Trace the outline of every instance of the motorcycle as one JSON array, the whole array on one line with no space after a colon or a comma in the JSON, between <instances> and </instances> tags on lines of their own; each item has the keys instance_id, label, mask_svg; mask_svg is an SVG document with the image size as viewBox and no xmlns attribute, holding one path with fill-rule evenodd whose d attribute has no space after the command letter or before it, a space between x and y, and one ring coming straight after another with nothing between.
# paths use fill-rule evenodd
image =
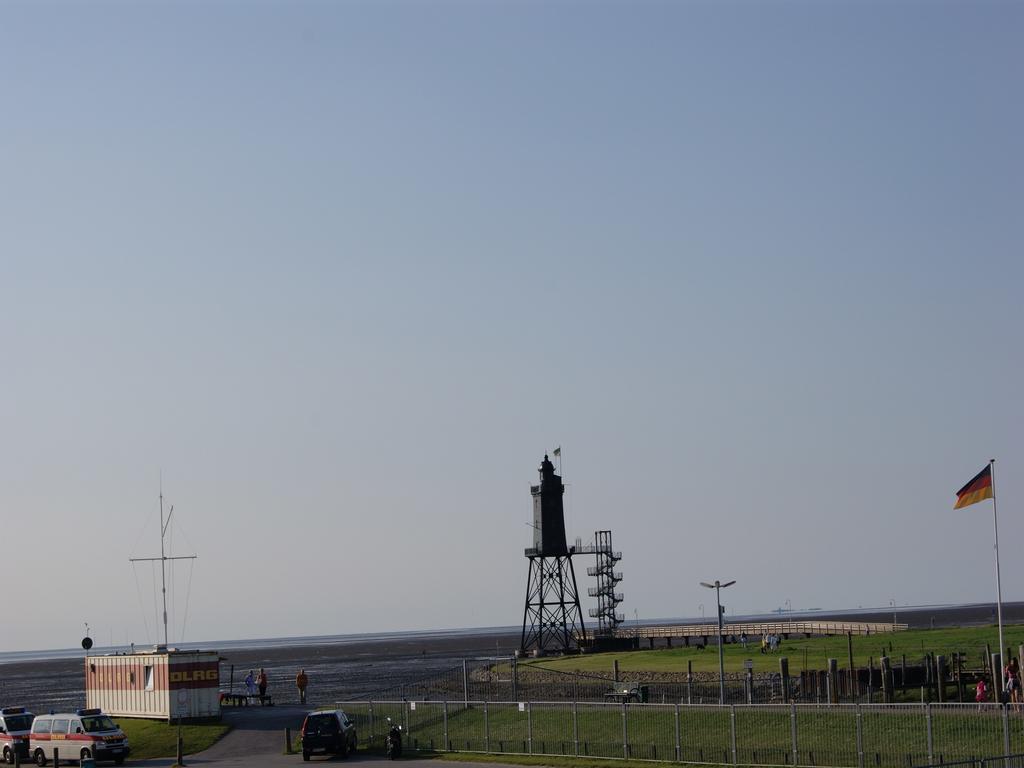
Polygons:
<instances>
[{"instance_id":1,"label":"motorcycle","mask_svg":"<svg viewBox=\"0 0 1024 768\"><path fill-rule=\"evenodd\" d=\"M389 728L385 740L386 754L389 759L396 759L401 756L402 744L402 726L394 722L388 717Z\"/></svg>"},{"instance_id":2,"label":"motorcycle","mask_svg":"<svg viewBox=\"0 0 1024 768\"><path fill-rule=\"evenodd\" d=\"M385 742L387 758L392 760L400 758L402 749L402 727L388 719L389 727Z\"/></svg>"}]
</instances>

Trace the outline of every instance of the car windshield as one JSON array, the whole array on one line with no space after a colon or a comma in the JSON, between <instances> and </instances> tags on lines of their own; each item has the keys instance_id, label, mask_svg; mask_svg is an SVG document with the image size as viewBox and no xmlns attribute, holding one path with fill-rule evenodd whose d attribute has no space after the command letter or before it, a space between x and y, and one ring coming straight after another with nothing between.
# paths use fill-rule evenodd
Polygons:
<instances>
[{"instance_id":1,"label":"car windshield","mask_svg":"<svg viewBox=\"0 0 1024 768\"><path fill-rule=\"evenodd\" d=\"M115 730L117 727L109 716L101 716L83 717L82 720L83 727L86 732L94 732L111 730Z\"/></svg>"},{"instance_id":2,"label":"car windshield","mask_svg":"<svg viewBox=\"0 0 1024 768\"><path fill-rule=\"evenodd\" d=\"M26 731L30 729L33 719L33 715L9 715L4 718L6 728L9 732L22 731Z\"/></svg>"},{"instance_id":3,"label":"car windshield","mask_svg":"<svg viewBox=\"0 0 1024 768\"><path fill-rule=\"evenodd\" d=\"M338 722L336 717L331 714L322 714L320 715L312 715L308 716L306 724L307 731L311 731L321 733L330 733L337 732L338 728Z\"/></svg>"}]
</instances>

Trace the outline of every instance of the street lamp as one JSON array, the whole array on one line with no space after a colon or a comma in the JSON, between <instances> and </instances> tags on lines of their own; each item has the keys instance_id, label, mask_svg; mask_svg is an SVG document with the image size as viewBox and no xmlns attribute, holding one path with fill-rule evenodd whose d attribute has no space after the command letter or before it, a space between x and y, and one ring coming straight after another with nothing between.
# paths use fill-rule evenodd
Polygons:
<instances>
[{"instance_id":1,"label":"street lamp","mask_svg":"<svg viewBox=\"0 0 1024 768\"><path fill-rule=\"evenodd\" d=\"M699 603L699 611L700 609L702 623L704 622L705 618L705 608L703 603Z\"/></svg>"},{"instance_id":2,"label":"street lamp","mask_svg":"<svg viewBox=\"0 0 1024 768\"><path fill-rule=\"evenodd\" d=\"M716 590L716 599L718 610L718 643L719 659L720 681L720 704L724 706L725 700L724 669L723 626L723 620L722 618L723 610L720 599L720 589L728 587L736 583L735 580L722 584L718 579L713 584L705 582L700 582L701 586Z\"/></svg>"},{"instance_id":3,"label":"street lamp","mask_svg":"<svg viewBox=\"0 0 1024 768\"><path fill-rule=\"evenodd\" d=\"M889 600L889 603L893 610L893 627L895 631L895 626L897 618L896 617L896 604L894 598Z\"/></svg>"},{"instance_id":4,"label":"street lamp","mask_svg":"<svg viewBox=\"0 0 1024 768\"><path fill-rule=\"evenodd\" d=\"M792 625L793 618L792 609L792 605L791 601L788 597L785 602L787 607L790 618L790 622Z\"/></svg>"}]
</instances>

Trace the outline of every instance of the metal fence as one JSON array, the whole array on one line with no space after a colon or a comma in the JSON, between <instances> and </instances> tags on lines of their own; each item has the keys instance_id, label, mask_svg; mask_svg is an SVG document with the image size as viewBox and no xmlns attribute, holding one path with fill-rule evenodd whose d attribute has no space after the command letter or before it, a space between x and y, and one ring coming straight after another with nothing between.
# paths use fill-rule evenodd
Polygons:
<instances>
[{"instance_id":1,"label":"metal fence","mask_svg":"<svg viewBox=\"0 0 1024 768\"><path fill-rule=\"evenodd\" d=\"M707 705L570 702L348 701L337 704L356 720L360 742L382 744L389 717L406 729L406 749L418 750L578 756L742 765L789 766L834 766L838 768L907 768L963 761L982 761L985 755L1024 753L1024 715L996 705L925 704L919 705ZM1024 768L1014 763L998 764L993 759L988 768Z\"/></svg>"},{"instance_id":2,"label":"metal fence","mask_svg":"<svg viewBox=\"0 0 1024 768\"><path fill-rule=\"evenodd\" d=\"M646 703L719 704L719 681L717 675L706 673L667 675L623 674L621 679L591 672L567 671L531 664L520 664L512 657L467 658L443 671L376 690L334 691L335 698L367 697L380 700L421 699L425 700L524 701L607 701L613 692L643 686L647 694ZM855 675L842 668L834 671L802 670L784 678L780 672L728 673L723 685L726 704L809 704L846 703L874 704L884 702L882 669L875 667L858 670ZM956 701L961 703L972 701L977 672L957 671L957 675L944 681L940 695L937 679L926 666L901 664L890 670L890 694L894 702Z\"/></svg>"}]
</instances>

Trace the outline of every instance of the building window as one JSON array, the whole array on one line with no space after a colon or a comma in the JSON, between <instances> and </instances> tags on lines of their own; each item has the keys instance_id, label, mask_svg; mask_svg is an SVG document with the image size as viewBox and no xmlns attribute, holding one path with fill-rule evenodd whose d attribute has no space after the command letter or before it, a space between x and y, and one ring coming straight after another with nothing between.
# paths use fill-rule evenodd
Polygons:
<instances>
[{"instance_id":1,"label":"building window","mask_svg":"<svg viewBox=\"0 0 1024 768\"><path fill-rule=\"evenodd\" d=\"M145 690L154 690L154 669L152 665L145 665L144 669L145 677Z\"/></svg>"}]
</instances>

